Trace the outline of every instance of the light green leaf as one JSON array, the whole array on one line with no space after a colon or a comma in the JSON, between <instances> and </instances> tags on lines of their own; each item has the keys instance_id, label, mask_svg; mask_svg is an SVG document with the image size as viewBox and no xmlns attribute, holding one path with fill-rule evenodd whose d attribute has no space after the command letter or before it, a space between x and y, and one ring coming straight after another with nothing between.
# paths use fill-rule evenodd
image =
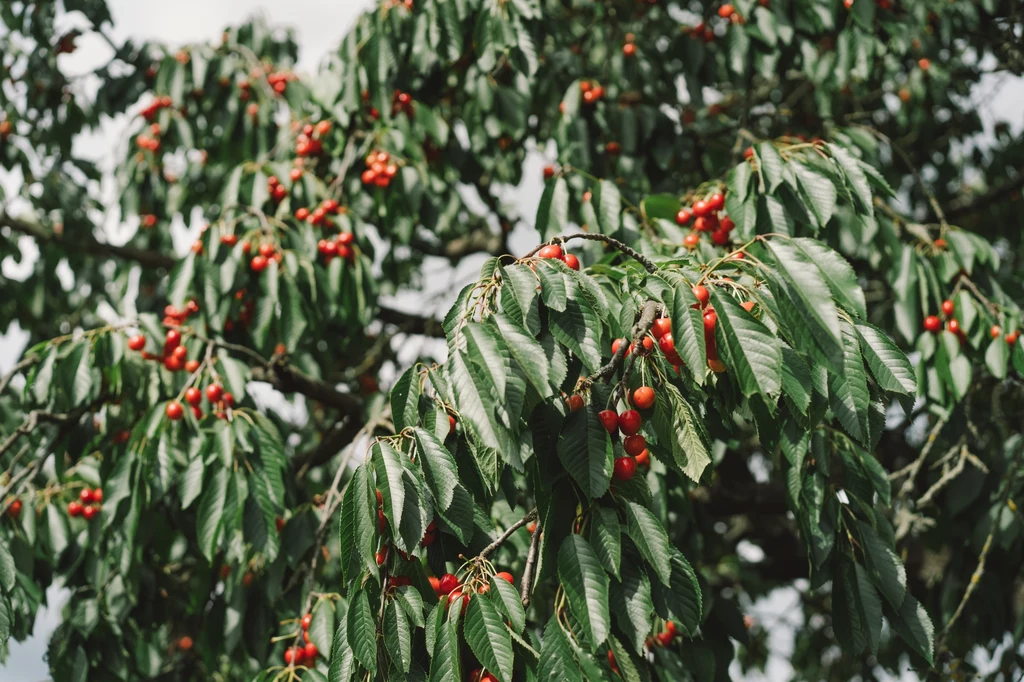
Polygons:
<instances>
[{"instance_id":1,"label":"light green leaf","mask_svg":"<svg viewBox=\"0 0 1024 682\"><path fill-rule=\"evenodd\" d=\"M395 432L400 432L406 428L414 426L419 422L418 404L421 390L417 367L413 366L406 370L396 383L391 392L390 401Z\"/></svg>"},{"instance_id":2,"label":"light green leaf","mask_svg":"<svg viewBox=\"0 0 1024 682\"><path fill-rule=\"evenodd\" d=\"M557 558L558 576L567 597L570 609L580 624L593 652L607 639L611 626L609 608L609 581L595 552L583 538L575 534L570 534L561 545Z\"/></svg>"},{"instance_id":3,"label":"light green leaf","mask_svg":"<svg viewBox=\"0 0 1024 682\"><path fill-rule=\"evenodd\" d=\"M693 481L698 482L706 468L711 462L710 441L702 423L687 400L683 397L674 385L667 383L660 388L654 407L651 423L658 437L657 444L653 446L659 452L667 451L667 460L675 465Z\"/></svg>"},{"instance_id":4,"label":"light green leaf","mask_svg":"<svg viewBox=\"0 0 1024 682\"><path fill-rule=\"evenodd\" d=\"M187 509L198 497L203 489L203 479L205 471L205 465L201 452L194 457L179 480L178 488L178 492L181 503L182 509Z\"/></svg>"},{"instance_id":5,"label":"light green leaf","mask_svg":"<svg viewBox=\"0 0 1024 682\"><path fill-rule=\"evenodd\" d=\"M904 603L904 599L907 594L907 579L906 570L899 558L874 529L863 523L858 523L862 545L866 560L866 567L872 581L893 608L899 608Z\"/></svg>"},{"instance_id":6,"label":"light green leaf","mask_svg":"<svg viewBox=\"0 0 1024 682\"><path fill-rule=\"evenodd\" d=\"M866 176L858 160L842 147L829 143L827 146L840 168L844 171L847 182L853 191L853 196L858 200L860 212L873 215L872 193Z\"/></svg>"},{"instance_id":7,"label":"light green leaf","mask_svg":"<svg viewBox=\"0 0 1024 682\"><path fill-rule=\"evenodd\" d=\"M780 394L782 386L782 354L780 342L759 320L742 308L736 300L716 287L711 287L711 300L717 313L716 336L718 352L729 372L733 373L743 395L749 396L759 393L775 398Z\"/></svg>"},{"instance_id":8,"label":"light green leaf","mask_svg":"<svg viewBox=\"0 0 1024 682\"><path fill-rule=\"evenodd\" d=\"M897 613L889 615L889 619L896 633L931 665L934 664L933 652L934 636L934 627L926 610L911 594L907 593L902 604Z\"/></svg>"},{"instance_id":9,"label":"light green leaf","mask_svg":"<svg viewBox=\"0 0 1024 682\"><path fill-rule=\"evenodd\" d=\"M1007 344L1002 336L997 336L990 344L986 351L985 358L986 365L991 373L998 379L1005 379L1007 374L1007 368L1010 355L1010 346Z\"/></svg>"},{"instance_id":10,"label":"light green leaf","mask_svg":"<svg viewBox=\"0 0 1024 682\"><path fill-rule=\"evenodd\" d=\"M455 489L458 484L458 469L453 456L433 434L422 428L416 427L414 431L419 458L427 485L431 491L435 502L442 510L446 510L451 506Z\"/></svg>"},{"instance_id":11,"label":"light green leaf","mask_svg":"<svg viewBox=\"0 0 1024 682\"><path fill-rule=\"evenodd\" d=\"M808 260L815 264L828 285L833 297L852 314L863 318L867 315L864 293L858 282L856 274L850 264L838 253L817 240L806 238L793 238L790 243L802 252Z\"/></svg>"},{"instance_id":12,"label":"light green leaf","mask_svg":"<svg viewBox=\"0 0 1024 682\"><path fill-rule=\"evenodd\" d=\"M654 610L650 582L645 571L632 562L627 562L622 568L622 578L620 583L610 583L610 610L615 614L617 624L630 639L635 651L639 654L643 651L645 640L651 629L651 615Z\"/></svg>"},{"instance_id":13,"label":"light green leaf","mask_svg":"<svg viewBox=\"0 0 1024 682\"><path fill-rule=\"evenodd\" d=\"M856 329L861 342L860 349L874 378L882 389L912 396L917 392L915 373L907 357L884 332L869 324L865 323L856 325Z\"/></svg>"},{"instance_id":14,"label":"light green leaf","mask_svg":"<svg viewBox=\"0 0 1024 682\"><path fill-rule=\"evenodd\" d=\"M464 635L467 643L482 665L502 682L511 682L514 656L510 634L501 617L489 599L479 597L470 600L466 613L464 625Z\"/></svg>"},{"instance_id":15,"label":"light green leaf","mask_svg":"<svg viewBox=\"0 0 1024 682\"><path fill-rule=\"evenodd\" d=\"M167 292L167 297L171 305L179 309L183 308L187 295L195 280L195 255L192 251L187 256L181 260L173 267L168 279Z\"/></svg>"},{"instance_id":16,"label":"light green leaf","mask_svg":"<svg viewBox=\"0 0 1024 682\"><path fill-rule=\"evenodd\" d=\"M814 260L789 240L770 240L766 246L785 281L785 292L801 313L809 318L808 325L818 344L824 349L841 341L838 315L827 284Z\"/></svg>"},{"instance_id":17,"label":"light green leaf","mask_svg":"<svg viewBox=\"0 0 1024 682\"><path fill-rule=\"evenodd\" d=\"M544 239L548 239L561 233L565 228L568 222L569 191L567 183L564 177L560 177L555 180L546 184L539 204L535 228L542 234Z\"/></svg>"},{"instance_id":18,"label":"light green leaf","mask_svg":"<svg viewBox=\"0 0 1024 682\"><path fill-rule=\"evenodd\" d=\"M758 157L760 164L760 171L766 184L766 190L768 194L772 194L775 190L784 180L784 169L785 163L779 153L770 141L764 141L757 145Z\"/></svg>"},{"instance_id":19,"label":"light green leaf","mask_svg":"<svg viewBox=\"0 0 1024 682\"><path fill-rule=\"evenodd\" d=\"M638 548L645 559L652 567L662 581L668 583L670 579L672 570L670 558L670 546L667 532L655 515L647 507L625 499L622 506L626 514L628 526L628 536Z\"/></svg>"},{"instance_id":20,"label":"light green leaf","mask_svg":"<svg viewBox=\"0 0 1024 682\"><path fill-rule=\"evenodd\" d=\"M534 387L542 398L548 398L552 396L554 391L549 379L550 367L543 348L540 343L524 329L503 314L496 314L492 318L510 354L522 370L525 377Z\"/></svg>"},{"instance_id":21,"label":"light green leaf","mask_svg":"<svg viewBox=\"0 0 1024 682\"><path fill-rule=\"evenodd\" d=\"M598 215L601 232L608 235L614 234L619 230L621 207L621 200L619 191L612 181L602 180L599 184L597 194L599 210Z\"/></svg>"},{"instance_id":22,"label":"light green leaf","mask_svg":"<svg viewBox=\"0 0 1024 682\"><path fill-rule=\"evenodd\" d=\"M827 178L800 163L790 163L799 183L799 193L801 198L811 210L820 227L825 227L834 213L837 199L837 191L834 184Z\"/></svg>"},{"instance_id":23,"label":"light green leaf","mask_svg":"<svg viewBox=\"0 0 1024 682\"><path fill-rule=\"evenodd\" d=\"M358 662L366 669L372 672L377 669L377 631L367 592L367 586L357 592L350 602L347 616L346 625L348 644Z\"/></svg>"},{"instance_id":24,"label":"light green leaf","mask_svg":"<svg viewBox=\"0 0 1024 682\"><path fill-rule=\"evenodd\" d=\"M868 423L868 408L870 400L865 370L857 337L851 325L844 321L842 326L844 355L843 372L829 376L829 395L831 409L846 431L854 438L867 444L869 434Z\"/></svg>"},{"instance_id":25,"label":"light green leaf","mask_svg":"<svg viewBox=\"0 0 1024 682\"><path fill-rule=\"evenodd\" d=\"M519 593L514 585L501 578L491 577L490 582L496 606L504 613L511 625L513 632L522 632L526 625L526 614Z\"/></svg>"}]
</instances>

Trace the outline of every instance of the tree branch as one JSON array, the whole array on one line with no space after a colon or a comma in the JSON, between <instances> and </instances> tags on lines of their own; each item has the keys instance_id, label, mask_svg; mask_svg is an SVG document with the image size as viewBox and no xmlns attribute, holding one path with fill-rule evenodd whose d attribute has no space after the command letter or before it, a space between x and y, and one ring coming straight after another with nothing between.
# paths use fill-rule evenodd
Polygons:
<instances>
[{"instance_id":1,"label":"tree branch","mask_svg":"<svg viewBox=\"0 0 1024 682\"><path fill-rule=\"evenodd\" d=\"M444 333L441 321L433 317L427 317L401 311L383 306L379 306L379 310L376 317L383 322L399 327L401 331L405 333L433 337L444 338Z\"/></svg>"},{"instance_id":2,"label":"tree branch","mask_svg":"<svg viewBox=\"0 0 1024 682\"><path fill-rule=\"evenodd\" d=\"M522 578L520 596L522 605L526 608L530 605L532 588L538 555L539 543L542 532L539 523L535 528L531 538L527 559Z\"/></svg>"},{"instance_id":3,"label":"tree branch","mask_svg":"<svg viewBox=\"0 0 1024 682\"><path fill-rule=\"evenodd\" d=\"M421 238L414 238L410 245L417 250L428 255L445 258L454 263L472 254L480 252L492 255L500 255L508 251L505 235L493 232L489 227L485 226L472 231L463 236L452 239L445 242L436 244Z\"/></svg>"},{"instance_id":4,"label":"tree branch","mask_svg":"<svg viewBox=\"0 0 1024 682\"><path fill-rule=\"evenodd\" d=\"M252 378L256 381L264 381L271 384L280 391L286 393L300 393L314 400L339 410L343 415L352 416L359 414L362 409L362 401L353 395L339 391L331 384L309 376L296 367L289 364L282 356L278 356L265 366L252 368Z\"/></svg>"},{"instance_id":5,"label":"tree branch","mask_svg":"<svg viewBox=\"0 0 1024 682\"><path fill-rule=\"evenodd\" d=\"M649 273L658 273L658 267L646 257L622 242L602 234L594 233L575 233L573 234L556 236L533 249L522 258L528 258L534 256L545 246L551 244L560 244L573 239L579 239L595 241L600 241L615 248L624 254L640 262Z\"/></svg>"},{"instance_id":6,"label":"tree branch","mask_svg":"<svg viewBox=\"0 0 1024 682\"><path fill-rule=\"evenodd\" d=\"M36 355L23 358L11 369L11 371L0 379L0 395L2 395L10 383L17 374L31 366L37 362L40 356Z\"/></svg>"},{"instance_id":7,"label":"tree branch","mask_svg":"<svg viewBox=\"0 0 1024 682\"><path fill-rule=\"evenodd\" d=\"M513 524L500 536L481 551L478 556L482 559L486 559L492 553L498 549L517 530L537 518L537 510L535 507L521 519Z\"/></svg>"},{"instance_id":8,"label":"tree branch","mask_svg":"<svg viewBox=\"0 0 1024 682\"><path fill-rule=\"evenodd\" d=\"M976 196L972 198L966 195L959 199L950 202L946 215L950 219L957 219L987 209L992 205L1024 188L1024 173L1014 180L1005 182L985 194Z\"/></svg>"}]
</instances>

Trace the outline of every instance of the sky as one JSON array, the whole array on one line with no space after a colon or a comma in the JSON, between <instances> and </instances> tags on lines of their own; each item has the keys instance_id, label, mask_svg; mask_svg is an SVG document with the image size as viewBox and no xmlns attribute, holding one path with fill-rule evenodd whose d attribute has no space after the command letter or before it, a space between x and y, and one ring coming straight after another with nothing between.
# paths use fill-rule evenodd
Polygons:
<instances>
[{"instance_id":1,"label":"sky","mask_svg":"<svg viewBox=\"0 0 1024 682\"><path fill-rule=\"evenodd\" d=\"M167 3L148 0L108 0L116 24L112 32L115 39L131 38L157 40L173 45L215 39L226 25L235 24L255 13L263 13L272 24L293 27L300 45L299 72L313 73L322 57L336 47L360 13L373 4L371 0L292 0L270 3L254 0L175 0ZM750 675L745 680L788 680L792 670L786 659L793 646L792 629L772 624L798 625L800 614L796 592L788 588L748 609L770 631L771 655L765 675ZM43 658L50 635L59 621L64 592L57 586L48 591L49 608L40 610L33 637L22 643L11 641L11 659L0 670L0 682L35 682L48 679L48 670ZM987 78L973 94L989 132L996 119L1009 119L1015 132L1024 127L1020 104L1024 99L1024 79ZM541 193L541 169L551 150L534 152L527 158L524 184L512 190L506 198L516 205L521 216L533 216ZM110 58L110 48L100 39L83 35L74 54L62 56L61 68L68 74L81 73ZM89 136L76 145L76 153L108 163L122 122L115 121L98 134ZM426 265L444 278L435 278L432 271L427 280L447 282L439 291L459 291L458 281L468 281L477 271L481 261L469 259L453 271L440 263ZM17 329L0 335L0 374L8 370L20 354L24 341ZM513 234L512 245L515 253L524 250L536 236L529 228ZM396 299L397 307L423 310L423 300ZM445 296L433 302L435 313L445 307ZM3 274L11 277L11 263L3 263ZM419 349L409 348L410 358Z\"/></svg>"}]
</instances>

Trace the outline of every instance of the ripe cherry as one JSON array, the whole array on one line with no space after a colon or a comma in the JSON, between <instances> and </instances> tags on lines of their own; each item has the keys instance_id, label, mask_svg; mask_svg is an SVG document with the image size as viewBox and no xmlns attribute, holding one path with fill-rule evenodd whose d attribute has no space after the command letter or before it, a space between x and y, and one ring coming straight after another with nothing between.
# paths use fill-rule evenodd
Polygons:
<instances>
[{"instance_id":1,"label":"ripe cherry","mask_svg":"<svg viewBox=\"0 0 1024 682\"><path fill-rule=\"evenodd\" d=\"M194 406L199 404L202 399L202 394L200 390L194 387L189 387L184 393L185 401Z\"/></svg>"},{"instance_id":2,"label":"ripe cherry","mask_svg":"<svg viewBox=\"0 0 1024 682\"><path fill-rule=\"evenodd\" d=\"M944 250L948 245L946 240L942 238L938 238L934 240L934 245L937 250Z\"/></svg>"},{"instance_id":3,"label":"ripe cherry","mask_svg":"<svg viewBox=\"0 0 1024 682\"><path fill-rule=\"evenodd\" d=\"M674 634L665 631L658 634L657 637L658 642L663 646L669 646L674 638Z\"/></svg>"},{"instance_id":4,"label":"ripe cherry","mask_svg":"<svg viewBox=\"0 0 1024 682\"><path fill-rule=\"evenodd\" d=\"M553 165L548 165L543 168L543 175L544 179L549 179L553 177L555 173L555 169Z\"/></svg>"},{"instance_id":5,"label":"ripe cherry","mask_svg":"<svg viewBox=\"0 0 1024 682\"><path fill-rule=\"evenodd\" d=\"M616 354L623 343L626 343L626 340L620 338L614 340L612 344L611 351L614 356ZM626 351L625 355L627 358L632 349L632 344L630 344Z\"/></svg>"},{"instance_id":6,"label":"ripe cherry","mask_svg":"<svg viewBox=\"0 0 1024 682\"><path fill-rule=\"evenodd\" d=\"M636 471L637 464L634 458L630 457L620 457L615 459L613 467L613 479L620 481L628 481L633 477Z\"/></svg>"},{"instance_id":7,"label":"ripe cherry","mask_svg":"<svg viewBox=\"0 0 1024 682\"><path fill-rule=\"evenodd\" d=\"M428 580L434 592L437 596L441 596L442 592L440 590L440 583L439 579L433 576L429 576Z\"/></svg>"},{"instance_id":8,"label":"ripe cherry","mask_svg":"<svg viewBox=\"0 0 1024 682\"><path fill-rule=\"evenodd\" d=\"M928 71L930 67L930 60L926 58L921 58L917 61L919 68L923 71Z\"/></svg>"},{"instance_id":9,"label":"ripe cherry","mask_svg":"<svg viewBox=\"0 0 1024 682\"><path fill-rule=\"evenodd\" d=\"M752 147L748 147L744 150L743 155L744 159L749 159L754 155L754 151Z\"/></svg>"},{"instance_id":10,"label":"ripe cherry","mask_svg":"<svg viewBox=\"0 0 1024 682\"><path fill-rule=\"evenodd\" d=\"M642 424L642 416L635 410L630 409L619 414L618 419L618 425L619 429L623 435L630 436L636 434L639 430Z\"/></svg>"},{"instance_id":11,"label":"ripe cherry","mask_svg":"<svg viewBox=\"0 0 1024 682\"><path fill-rule=\"evenodd\" d=\"M100 488L95 488L92 492L92 497L94 502L99 503L103 502L103 490Z\"/></svg>"},{"instance_id":12,"label":"ripe cherry","mask_svg":"<svg viewBox=\"0 0 1024 682\"><path fill-rule=\"evenodd\" d=\"M168 418L175 421L181 419L183 415L183 409L181 404L176 401L173 401L168 403L165 409L165 413Z\"/></svg>"},{"instance_id":13,"label":"ripe cherry","mask_svg":"<svg viewBox=\"0 0 1024 682\"><path fill-rule=\"evenodd\" d=\"M94 501L93 494L91 489L87 488L81 490L79 496L80 501L84 504L88 504Z\"/></svg>"},{"instance_id":14,"label":"ripe cherry","mask_svg":"<svg viewBox=\"0 0 1024 682\"><path fill-rule=\"evenodd\" d=\"M685 248L692 251L692 250L696 249L699 242L699 234L695 232L686 235L683 240L683 244Z\"/></svg>"},{"instance_id":15,"label":"ripe cherry","mask_svg":"<svg viewBox=\"0 0 1024 682\"><path fill-rule=\"evenodd\" d=\"M570 411L575 412L584 407L584 402L583 397L577 394L572 394L567 400Z\"/></svg>"},{"instance_id":16,"label":"ripe cherry","mask_svg":"<svg viewBox=\"0 0 1024 682\"><path fill-rule=\"evenodd\" d=\"M654 339L649 336L645 336L642 341L642 345L644 353L645 354L649 353L653 349L654 345Z\"/></svg>"},{"instance_id":17,"label":"ripe cherry","mask_svg":"<svg viewBox=\"0 0 1024 682\"><path fill-rule=\"evenodd\" d=\"M439 581L439 588L442 594L450 594L459 587L459 583L457 577L451 573L447 573L442 575Z\"/></svg>"},{"instance_id":18,"label":"ripe cherry","mask_svg":"<svg viewBox=\"0 0 1024 682\"><path fill-rule=\"evenodd\" d=\"M290 666L301 665L304 658L304 649L294 646L286 649L284 652L283 658L286 665Z\"/></svg>"},{"instance_id":19,"label":"ripe cherry","mask_svg":"<svg viewBox=\"0 0 1024 682\"><path fill-rule=\"evenodd\" d=\"M262 243L259 247L259 253L266 258L270 258L274 255L275 251L274 246L268 243Z\"/></svg>"},{"instance_id":20,"label":"ripe cherry","mask_svg":"<svg viewBox=\"0 0 1024 682\"><path fill-rule=\"evenodd\" d=\"M733 220L727 216L726 216L721 219L720 224L720 229L727 234L735 228L735 224Z\"/></svg>"},{"instance_id":21,"label":"ripe cherry","mask_svg":"<svg viewBox=\"0 0 1024 682\"><path fill-rule=\"evenodd\" d=\"M315 661L319 653L317 648L315 644L310 642L305 644L304 651L304 656L305 660L310 661Z\"/></svg>"},{"instance_id":22,"label":"ripe cherry","mask_svg":"<svg viewBox=\"0 0 1024 682\"><path fill-rule=\"evenodd\" d=\"M644 436L639 434L634 434L625 438L623 442L623 448L626 453L631 456L634 457L640 454L646 447L646 440Z\"/></svg>"},{"instance_id":23,"label":"ripe cherry","mask_svg":"<svg viewBox=\"0 0 1024 682\"><path fill-rule=\"evenodd\" d=\"M710 291L703 285L698 284L693 286L691 290L694 295L697 299L700 307L702 309L706 307L710 299Z\"/></svg>"},{"instance_id":24,"label":"ripe cherry","mask_svg":"<svg viewBox=\"0 0 1024 682\"><path fill-rule=\"evenodd\" d=\"M708 205L711 211L718 211L724 207L724 195L719 192L715 192L708 200Z\"/></svg>"},{"instance_id":25,"label":"ripe cherry","mask_svg":"<svg viewBox=\"0 0 1024 682\"><path fill-rule=\"evenodd\" d=\"M946 327L948 331L954 334L961 334L961 328L958 321L954 318L949 320L948 321Z\"/></svg>"},{"instance_id":26,"label":"ripe cherry","mask_svg":"<svg viewBox=\"0 0 1024 682\"><path fill-rule=\"evenodd\" d=\"M656 339L660 339L671 332L671 319L667 317L660 318L656 318L653 323L651 329L651 333Z\"/></svg>"},{"instance_id":27,"label":"ripe cherry","mask_svg":"<svg viewBox=\"0 0 1024 682\"><path fill-rule=\"evenodd\" d=\"M619 669L616 662L615 656L612 650L610 648L607 653L607 657L609 665L612 671L617 674L619 673Z\"/></svg>"},{"instance_id":28,"label":"ripe cherry","mask_svg":"<svg viewBox=\"0 0 1024 682\"><path fill-rule=\"evenodd\" d=\"M711 212L711 208L708 202L704 200L699 200L692 205L693 214L698 217L702 217Z\"/></svg>"},{"instance_id":29,"label":"ripe cherry","mask_svg":"<svg viewBox=\"0 0 1024 682\"><path fill-rule=\"evenodd\" d=\"M7 511L7 515L11 518L18 518L22 512L23 504L21 500L15 499L9 504Z\"/></svg>"},{"instance_id":30,"label":"ripe cherry","mask_svg":"<svg viewBox=\"0 0 1024 682\"><path fill-rule=\"evenodd\" d=\"M85 520L90 521L98 514L100 509L99 505L93 505L91 504L84 507L82 511L82 514Z\"/></svg>"},{"instance_id":31,"label":"ripe cherry","mask_svg":"<svg viewBox=\"0 0 1024 682\"><path fill-rule=\"evenodd\" d=\"M206 396L208 401L212 403L218 402L224 395L223 387L220 384L214 383L208 385L206 388Z\"/></svg>"},{"instance_id":32,"label":"ripe cherry","mask_svg":"<svg viewBox=\"0 0 1024 682\"><path fill-rule=\"evenodd\" d=\"M639 466L649 466L650 459L649 450L645 448L640 454L635 457L636 465Z\"/></svg>"},{"instance_id":33,"label":"ripe cherry","mask_svg":"<svg viewBox=\"0 0 1024 682\"><path fill-rule=\"evenodd\" d=\"M694 229L700 232L712 232L717 230L719 226L719 222L716 216L712 214L698 217L694 222Z\"/></svg>"},{"instance_id":34,"label":"ripe cherry","mask_svg":"<svg viewBox=\"0 0 1024 682\"><path fill-rule=\"evenodd\" d=\"M1002 333L1002 328L998 325L993 325L990 330L990 335L993 339L998 338Z\"/></svg>"},{"instance_id":35,"label":"ripe cherry","mask_svg":"<svg viewBox=\"0 0 1024 682\"><path fill-rule=\"evenodd\" d=\"M385 515L382 509L378 509L377 513L378 519L378 533L383 534L386 528L387 524L387 520Z\"/></svg>"},{"instance_id":36,"label":"ripe cherry","mask_svg":"<svg viewBox=\"0 0 1024 682\"><path fill-rule=\"evenodd\" d=\"M636 47L634 43L625 43L622 48L623 55L627 57L633 57L636 52Z\"/></svg>"},{"instance_id":37,"label":"ripe cherry","mask_svg":"<svg viewBox=\"0 0 1024 682\"><path fill-rule=\"evenodd\" d=\"M729 233L721 229L713 231L711 237L713 243L718 246L725 246L730 242L728 234Z\"/></svg>"},{"instance_id":38,"label":"ripe cherry","mask_svg":"<svg viewBox=\"0 0 1024 682\"><path fill-rule=\"evenodd\" d=\"M266 269L268 265L268 259L262 255L257 255L252 258L250 262L250 268L255 272L259 273Z\"/></svg>"},{"instance_id":39,"label":"ripe cherry","mask_svg":"<svg viewBox=\"0 0 1024 682\"><path fill-rule=\"evenodd\" d=\"M146 341L145 336L141 335L136 335L129 338L127 344L130 350L135 351L141 351L145 347Z\"/></svg>"},{"instance_id":40,"label":"ripe cherry","mask_svg":"<svg viewBox=\"0 0 1024 682\"><path fill-rule=\"evenodd\" d=\"M454 433L456 426L456 418L452 415L448 415L449 425L449 433Z\"/></svg>"},{"instance_id":41,"label":"ripe cherry","mask_svg":"<svg viewBox=\"0 0 1024 682\"><path fill-rule=\"evenodd\" d=\"M728 19L736 10L732 4L727 3L720 6L718 10L718 14L721 18Z\"/></svg>"},{"instance_id":42,"label":"ripe cherry","mask_svg":"<svg viewBox=\"0 0 1024 682\"><path fill-rule=\"evenodd\" d=\"M301 626L303 630L308 630L311 624L312 616L311 614L305 614L300 621Z\"/></svg>"},{"instance_id":43,"label":"ripe cherry","mask_svg":"<svg viewBox=\"0 0 1024 682\"><path fill-rule=\"evenodd\" d=\"M614 434L618 429L618 423L619 419L614 410L604 410L598 413L598 417L604 427L609 433Z\"/></svg>"},{"instance_id":44,"label":"ripe cherry","mask_svg":"<svg viewBox=\"0 0 1024 682\"><path fill-rule=\"evenodd\" d=\"M537 257L548 259L563 259L563 251L559 245L549 245L540 249L537 254Z\"/></svg>"},{"instance_id":45,"label":"ripe cherry","mask_svg":"<svg viewBox=\"0 0 1024 682\"><path fill-rule=\"evenodd\" d=\"M940 331L942 326L941 321L936 315L929 315L924 320L924 326L925 330L932 333L936 333Z\"/></svg>"},{"instance_id":46,"label":"ripe cherry","mask_svg":"<svg viewBox=\"0 0 1024 682\"><path fill-rule=\"evenodd\" d=\"M305 221L309 218L310 214L309 208L303 207L297 209L295 213L295 218L300 221Z\"/></svg>"},{"instance_id":47,"label":"ripe cherry","mask_svg":"<svg viewBox=\"0 0 1024 682\"><path fill-rule=\"evenodd\" d=\"M664 334L659 341L659 347L665 356L671 356L676 354L676 350L674 346L674 339L671 334Z\"/></svg>"},{"instance_id":48,"label":"ripe cherry","mask_svg":"<svg viewBox=\"0 0 1024 682\"><path fill-rule=\"evenodd\" d=\"M751 313L755 305L755 301L743 301L740 305L746 312Z\"/></svg>"},{"instance_id":49,"label":"ripe cherry","mask_svg":"<svg viewBox=\"0 0 1024 682\"><path fill-rule=\"evenodd\" d=\"M947 317L953 315L955 308L953 301L946 299L941 304L941 310L943 314Z\"/></svg>"},{"instance_id":50,"label":"ripe cherry","mask_svg":"<svg viewBox=\"0 0 1024 682\"><path fill-rule=\"evenodd\" d=\"M650 386L641 386L634 391L633 396L633 404L640 409L648 409L654 404L655 398L655 392Z\"/></svg>"},{"instance_id":51,"label":"ripe cherry","mask_svg":"<svg viewBox=\"0 0 1024 682\"><path fill-rule=\"evenodd\" d=\"M711 370L715 373L722 373L726 371L726 367L723 362L716 358L708 358L708 365Z\"/></svg>"},{"instance_id":52,"label":"ripe cherry","mask_svg":"<svg viewBox=\"0 0 1024 682\"><path fill-rule=\"evenodd\" d=\"M179 638L177 642L177 646L180 650L184 651L188 651L192 649L193 645L193 641L191 637L186 635Z\"/></svg>"},{"instance_id":53,"label":"ripe cherry","mask_svg":"<svg viewBox=\"0 0 1024 682\"><path fill-rule=\"evenodd\" d=\"M387 561L388 553L388 547L386 546L376 553L375 558L377 566L382 566Z\"/></svg>"},{"instance_id":54,"label":"ripe cherry","mask_svg":"<svg viewBox=\"0 0 1024 682\"><path fill-rule=\"evenodd\" d=\"M73 501L68 503L67 507L67 511L70 517L76 517L82 515L83 511L83 506L79 501Z\"/></svg>"},{"instance_id":55,"label":"ripe cherry","mask_svg":"<svg viewBox=\"0 0 1024 682\"><path fill-rule=\"evenodd\" d=\"M173 329L167 332L165 338L165 352L168 352L179 346L181 339L181 333Z\"/></svg>"},{"instance_id":56,"label":"ripe cherry","mask_svg":"<svg viewBox=\"0 0 1024 682\"><path fill-rule=\"evenodd\" d=\"M678 225L684 225L688 223L692 218L692 214L689 210L685 209L680 209L677 213L675 219Z\"/></svg>"},{"instance_id":57,"label":"ripe cherry","mask_svg":"<svg viewBox=\"0 0 1024 682\"><path fill-rule=\"evenodd\" d=\"M568 253L564 255L564 261L569 268L578 272L580 268L580 263L578 259L575 255Z\"/></svg>"},{"instance_id":58,"label":"ripe cherry","mask_svg":"<svg viewBox=\"0 0 1024 682\"><path fill-rule=\"evenodd\" d=\"M514 578L511 573L507 572L499 572L495 574L496 579L497 577L506 581L510 584L514 584Z\"/></svg>"},{"instance_id":59,"label":"ripe cherry","mask_svg":"<svg viewBox=\"0 0 1024 682\"><path fill-rule=\"evenodd\" d=\"M1005 341L1011 346L1017 343L1018 338L1020 333L1018 329L1005 335Z\"/></svg>"}]
</instances>

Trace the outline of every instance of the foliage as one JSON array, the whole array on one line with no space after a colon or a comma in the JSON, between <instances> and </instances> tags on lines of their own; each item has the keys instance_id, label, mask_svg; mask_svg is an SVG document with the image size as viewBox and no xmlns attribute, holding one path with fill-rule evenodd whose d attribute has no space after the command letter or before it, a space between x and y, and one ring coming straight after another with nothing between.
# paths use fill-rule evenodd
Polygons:
<instances>
[{"instance_id":1,"label":"foliage","mask_svg":"<svg viewBox=\"0 0 1024 682\"><path fill-rule=\"evenodd\" d=\"M718 680L766 664L769 624L753 618L757 600L795 586L801 618L791 659L797 679L861 680L913 667L926 677L970 673L976 646L998 657L991 680L1020 676L1024 614L1021 577L1022 395L1020 140L1000 125L988 149L965 155L982 126L966 95L992 69L1021 74L1021 9L1011 2L738 1L732 7L673 1L389 0L362 17L313 77L296 74L294 38L257 20L226 30L218 42L178 48L109 40L114 56L83 81L63 75L59 55L73 51L77 32L56 36L55 20L72 15L102 38L111 19L103 0L6 3L1 8L0 165L24 181L0 201L0 256L27 263L25 277L5 280L0 322L26 330L31 343L0 387L0 659L10 637L26 638L51 583L71 591L48 655L54 679L277 679ZM113 172L116 202L102 200L100 168L76 155L72 142L111 116L128 114L130 137ZM393 296L423 297L438 259L453 267L472 257L480 274L460 290L443 321L396 309ZM505 204L532 148L557 149L534 217ZM437 339L442 356L399 357L409 338ZM619 434L606 420L633 407L640 413L639 438L621 413ZM188 250L174 248L182 219L196 239ZM517 258L512 246L528 238L547 243Z\"/></svg>"}]
</instances>

